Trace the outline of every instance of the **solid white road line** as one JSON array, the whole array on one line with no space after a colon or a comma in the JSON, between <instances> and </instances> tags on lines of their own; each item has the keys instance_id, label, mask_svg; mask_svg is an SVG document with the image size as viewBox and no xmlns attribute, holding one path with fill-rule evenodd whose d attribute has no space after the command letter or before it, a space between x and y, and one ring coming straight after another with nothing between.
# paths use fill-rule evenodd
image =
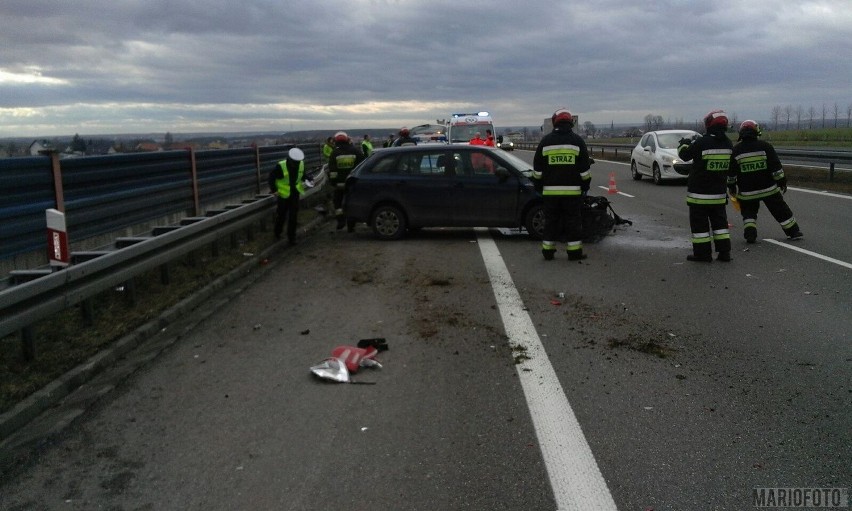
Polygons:
<instances>
[{"instance_id":1,"label":"solid white road line","mask_svg":"<svg viewBox=\"0 0 852 511\"><path fill-rule=\"evenodd\" d=\"M798 192L802 192L816 194L820 195L846 199L852 200L852 195L847 195L817 190L806 189L795 187L788 187L788 190L794 190Z\"/></svg>"},{"instance_id":2,"label":"solid white road line","mask_svg":"<svg viewBox=\"0 0 852 511\"><path fill-rule=\"evenodd\" d=\"M615 503L596 462L578 421L559 382L558 378L510 275L495 242L486 229L477 228L477 239L510 344L515 349L523 350L528 359L515 365L527 402L557 506L559 511L618 511Z\"/></svg>"},{"instance_id":3,"label":"solid white road line","mask_svg":"<svg viewBox=\"0 0 852 511\"><path fill-rule=\"evenodd\" d=\"M814 252L807 250L785 243L772 239L762 239L764 241L811 256L820 259L842 266L847 268L852 269L852 264Z\"/></svg>"}]
</instances>

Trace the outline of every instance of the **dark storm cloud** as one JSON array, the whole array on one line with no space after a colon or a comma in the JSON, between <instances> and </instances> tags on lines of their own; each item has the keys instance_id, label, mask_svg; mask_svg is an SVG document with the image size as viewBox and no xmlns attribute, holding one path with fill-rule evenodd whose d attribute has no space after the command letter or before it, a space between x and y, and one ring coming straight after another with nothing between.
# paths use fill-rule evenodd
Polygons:
<instances>
[{"instance_id":1,"label":"dark storm cloud","mask_svg":"<svg viewBox=\"0 0 852 511\"><path fill-rule=\"evenodd\" d=\"M838 103L843 112L852 100L848 87L852 74L847 62L852 55L852 15L845 0L770 0L757 5L725 0L710 3L673 0L644 3L612 0L584 3L354 0L349 2L246 0L75 2L5 0L0 6L0 135L68 133L87 131L225 131L235 124L249 130L348 126L381 127L427 122L460 109L489 109L503 125L536 125L555 108L564 106L597 123L641 122L647 112L675 119L696 119L711 108L722 107L748 117L767 118L773 105L817 106Z\"/></svg>"}]
</instances>

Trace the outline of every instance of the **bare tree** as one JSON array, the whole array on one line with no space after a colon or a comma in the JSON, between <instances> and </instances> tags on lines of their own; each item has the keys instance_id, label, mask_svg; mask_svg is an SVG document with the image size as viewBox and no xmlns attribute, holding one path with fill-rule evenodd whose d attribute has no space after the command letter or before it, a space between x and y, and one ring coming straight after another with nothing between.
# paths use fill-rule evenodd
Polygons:
<instances>
[{"instance_id":1,"label":"bare tree","mask_svg":"<svg viewBox=\"0 0 852 511\"><path fill-rule=\"evenodd\" d=\"M838 126L839 110L839 106L837 102L835 102L833 106L834 122L834 128L837 128Z\"/></svg>"},{"instance_id":2,"label":"bare tree","mask_svg":"<svg viewBox=\"0 0 852 511\"><path fill-rule=\"evenodd\" d=\"M822 122L821 126L824 130L825 126L825 124L827 113L827 109L825 103L823 103L822 106L822 112L821 110L822 116Z\"/></svg>"},{"instance_id":3,"label":"bare tree","mask_svg":"<svg viewBox=\"0 0 852 511\"><path fill-rule=\"evenodd\" d=\"M789 130L790 128L790 121L793 108L791 105L788 105L784 107L784 113L786 122L785 129Z\"/></svg>"},{"instance_id":4,"label":"bare tree","mask_svg":"<svg viewBox=\"0 0 852 511\"><path fill-rule=\"evenodd\" d=\"M782 108L780 105L772 106L771 114L771 118L773 125L773 129L778 130L778 126L782 115Z\"/></svg>"},{"instance_id":5,"label":"bare tree","mask_svg":"<svg viewBox=\"0 0 852 511\"><path fill-rule=\"evenodd\" d=\"M852 104L848 104L847 107L847 128L852 127L852 126L849 125L852 124Z\"/></svg>"},{"instance_id":6,"label":"bare tree","mask_svg":"<svg viewBox=\"0 0 852 511\"><path fill-rule=\"evenodd\" d=\"M816 114L816 110L813 106L809 107L809 108L807 112L808 116L808 129L813 129L813 122Z\"/></svg>"},{"instance_id":7,"label":"bare tree","mask_svg":"<svg viewBox=\"0 0 852 511\"><path fill-rule=\"evenodd\" d=\"M803 117L804 113L803 107L800 105L795 108L794 114L796 118L796 129L801 129L801 121Z\"/></svg>"},{"instance_id":8,"label":"bare tree","mask_svg":"<svg viewBox=\"0 0 852 511\"><path fill-rule=\"evenodd\" d=\"M738 130L738 121L737 114L736 112L732 112L729 118L730 119L729 124L730 122L729 128L734 130Z\"/></svg>"},{"instance_id":9,"label":"bare tree","mask_svg":"<svg viewBox=\"0 0 852 511\"><path fill-rule=\"evenodd\" d=\"M664 116L660 115L649 114L645 116L645 131L652 131L657 130L663 127L663 117Z\"/></svg>"}]
</instances>

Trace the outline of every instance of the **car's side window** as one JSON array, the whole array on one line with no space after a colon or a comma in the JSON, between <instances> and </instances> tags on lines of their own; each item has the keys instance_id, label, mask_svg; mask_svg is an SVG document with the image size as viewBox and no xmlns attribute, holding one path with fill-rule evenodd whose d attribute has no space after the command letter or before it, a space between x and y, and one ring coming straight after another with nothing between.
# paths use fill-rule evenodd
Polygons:
<instances>
[{"instance_id":1,"label":"car's side window","mask_svg":"<svg viewBox=\"0 0 852 511\"><path fill-rule=\"evenodd\" d=\"M399 173L399 168L400 168L397 164L398 159L394 157L387 157L382 159L378 162L370 169L370 173L375 174L395 174Z\"/></svg>"},{"instance_id":2,"label":"car's side window","mask_svg":"<svg viewBox=\"0 0 852 511\"><path fill-rule=\"evenodd\" d=\"M452 168L452 164L448 167L448 161L445 152L436 152L432 153L419 153L403 155L400 159L401 167L405 173L424 176L440 176L447 175Z\"/></svg>"},{"instance_id":3,"label":"car's side window","mask_svg":"<svg viewBox=\"0 0 852 511\"><path fill-rule=\"evenodd\" d=\"M485 176L492 175L499 164L493 159L491 155L480 151L476 151L471 154L470 160L472 167L473 175Z\"/></svg>"},{"instance_id":4,"label":"car's side window","mask_svg":"<svg viewBox=\"0 0 852 511\"><path fill-rule=\"evenodd\" d=\"M472 174L472 168L469 156L471 153L463 152L452 153L452 157L455 167L455 174L461 176L467 176Z\"/></svg>"}]
</instances>

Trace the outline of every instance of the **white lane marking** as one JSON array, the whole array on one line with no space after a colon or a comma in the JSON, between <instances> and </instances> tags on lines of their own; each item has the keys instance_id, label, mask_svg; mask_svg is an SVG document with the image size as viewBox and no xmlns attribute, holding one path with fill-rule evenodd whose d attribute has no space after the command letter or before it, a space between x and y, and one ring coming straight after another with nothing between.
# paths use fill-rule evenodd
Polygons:
<instances>
[{"instance_id":1,"label":"white lane marking","mask_svg":"<svg viewBox=\"0 0 852 511\"><path fill-rule=\"evenodd\" d=\"M617 194L632 198L635 198L635 196L619 191L618 190ZM598 188L605 190L609 190L608 186L598 186Z\"/></svg>"},{"instance_id":2,"label":"white lane marking","mask_svg":"<svg viewBox=\"0 0 852 511\"><path fill-rule=\"evenodd\" d=\"M788 190L794 190L798 192L802 192L815 194L852 200L852 195L846 195L828 192L826 191L806 189L802 188L794 187L788 187Z\"/></svg>"},{"instance_id":3,"label":"white lane marking","mask_svg":"<svg viewBox=\"0 0 852 511\"><path fill-rule=\"evenodd\" d=\"M510 275L495 242L486 229L477 228L477 239L510 344L522 350L528 358L515 365L527 402L558 509L562 511L618 511L615 503L596 462L578 421L559 382L558 378Z\"/></svg>"},{"instance_id":4,"label":"white lane marking","mask_svg":"<svg viewBox=\"0 0 852 511\"><path fill-rule=\"evenodd\" d=\"M807 255L833 263L847 268L852 269L852 263L849 263L814 252L772 239L764 239L762 240L785 248L786 248L803 253Z\"/></svg>"}]
</instances>

